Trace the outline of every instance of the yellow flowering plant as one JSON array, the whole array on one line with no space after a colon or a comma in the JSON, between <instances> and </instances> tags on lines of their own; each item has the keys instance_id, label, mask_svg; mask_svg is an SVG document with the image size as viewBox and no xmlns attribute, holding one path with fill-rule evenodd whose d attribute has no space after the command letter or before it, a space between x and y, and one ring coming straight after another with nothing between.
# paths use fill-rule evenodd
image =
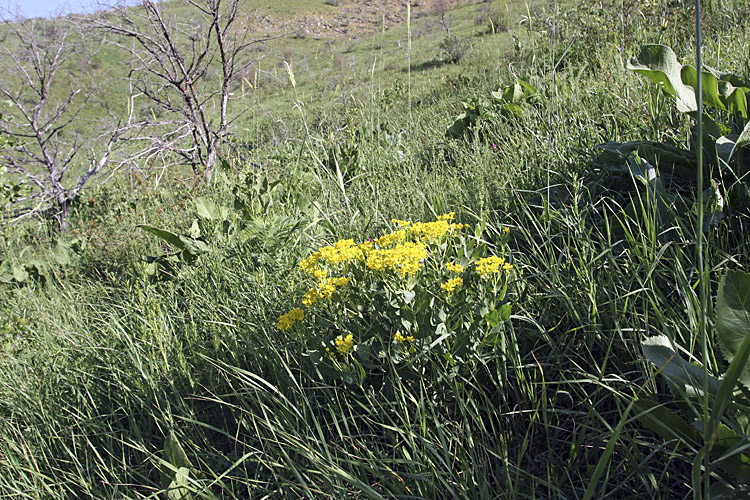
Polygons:
<instances>
[{"instance_id":1,"label":"yellow flowering plant","mask_svg":"<svg viewBox=\"0 0 750 500\"><path fill-rule=\"evenodd\" d=\"M430 222L414 222L394 219L392 231L359 243L348 239L320 248L299 263L299 269L309 287L277 322L278 329L298 340L317 369L344 376L350 382L383 373L387 365L396 366L400 373L417 373L421 364L433 358L453 365L470 363L472 354L501 342L511 310L507 287L515 274L507 245L508 231L501 231L499 241L492 247L482 238L483 222L473 228L453 221L454 213L448 213Z\"/></svg>"}]
</instances>

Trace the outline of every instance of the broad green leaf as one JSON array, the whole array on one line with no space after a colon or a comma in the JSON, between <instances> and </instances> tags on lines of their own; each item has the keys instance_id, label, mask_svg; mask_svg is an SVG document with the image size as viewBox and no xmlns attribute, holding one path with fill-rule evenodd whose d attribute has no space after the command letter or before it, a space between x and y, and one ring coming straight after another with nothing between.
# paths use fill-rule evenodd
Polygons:
<instances>
[{"instance_id":1,"label":"broad green leaf","mask_svg":"<svg viewBox=\"0 0 750 500\"><path fill-rule=\"evenodd\" d=\"M505 321L509 320L512 311L512 307L511 304L505 304L500 307L501 317L502 320Z\"/></svg>"},{"instance_id":2,"label":"broad green leaf","mask_svg":"<svg viewBox=\"0 0 750 500\"><path fill-rule=\"evenodd\" d=\"M156 228L146 225L138 225L138 227L156 236L170 244L175 247L181 250L184 250L185 246L183 242L178 235L169 231Z\"/></svg>"},{"instance_id":3,"label":"broad green leaf","mask_svg":"<svg viewBox=\"0 0 750 500\"><path fill-rule=\"evenodd\" d=\"M729 271L720 284L716 304L716 332L719 345L726 360L730 362L730 367L725 378L730 379L730 374L737 377L731 382L735 384L738 379L745 387L750 387L750 366L747 362L750 349L750 274L738 271Z\"/></svg>"},{"instance_id":4,"label":"broad green leaf","mask_svg":"<svg viewBox=\"0 0 750 500\"><path fill-rule=\"evenodd\" d=\"M0 265L0 281L7 284L12 283L14 278L13 273L9 264L8 261L3 261Z\"/></svg>"},{"instance_id":5,"label":"broad green leaf","mask_svg":"<svg viewBox=\"0 0 750 500\"><path fill-rule=\"evenodd\" d=\"M704 129L704 133L708 134L710 137L715 139L731 132L730 128L723 124L715 121L711 116L706 113L701 114ZM697 120L698 111L691 111L686 113L688 115L695 120Z\"/></svg>"},{"instance_id":6,"label":"broad green leaf","mask_svg":"<svg viewBox=\"0 0 750 500\"><path fill-rule=\"evenodd\" d=\"M694 178L697 161L695 153L686 149L659 142L649 141L634 141L623 143L611 141L606 143L600 144L595 146L596 149L600 149L614 156L615 160L624 161L634 152L639 156L656 165L664 165L669 163L685 171L685 175L689 175Z\"/></svg>"},{"instance_id":7,"label":"broad green leaf","mask_svg":"<svg viewBox=\"0 0 750 500\"><path fill-rule=\"evenodd\" d=\"M174 478L167 487L167 500L192 500L195 498L189 486L190 478L190 470L186 467L179 467L174 473Z\"/></svg>"},{"instance_id":8,"label":"broad green leaf","mask_svg":"<svg viewBox=\"0 0 750 500\"><path fill-rule=\"evenodd\" d=\"M738 150L745 147L750 146L750 120L746 125L744 129L738 138L730 154L730 159L736 154Z\"/></svg>"},{"instance_id":9,"label":"broad green leaf","mask_svg":"<svg viewBox=\"0 0 750 500\"><path fill-rule=\"evenodd\" d=\"M720 423L715 432L710 454L715 463L737 479L747 483L750 474L750 457L748 457L750 444L746 436L741 436L725 424Z\"/></svg>"},{"instance_id":10,"label":"broad green leaf","mask_svg":"<svg viewBox=\"0 0 750 500\"><path fill-rule=\"evenodd\" d=\"M666 440L671 440L677 438L682 445L688 445L699 442L699 434L685 420L678 415L657 402L646 399L639 399L634 402L633 407L637 417L644 426Z\"/></svg>"},{"instance_id":11,"label":"broad green leaf","mask_svg":"<svg viewBox=\"0 0 750 500\"><path fill-rule=\"evenodd\" d=\"M13 277L17 282L22 283L26 281L30 277L25 265L20 264L16 264L12 266L12 273Z\"/></svg>"},{"instance_id":12,"label":"broad green leaf","mask_svg":"<svg viewBox=\"0 0 750 500\"><path fill-rule=\"evenodd\" d=\"M642 344L643 352L648 360L661 370L661 374L689 396L699 396L704 393L703 386L704 372L702 368L684 360L675 352L668 338L662 334L646 339ZM721 382L709 374L707 388L709 394L715 396L719 393Z\"/></svg>"},{"instance_id":13,"label":"broad green leaf","mask_svg":"<svg viewBox=\"0 0 750 500\"><path fill-rule=\"evenodd\" d=\"M519 78L518 82L523 88L525 98L526 97L530 97L538 93L538 90L533 86L527 82Z\"/></svg>"},{"instance_id":14,"label":"broad green leaf","mask_svg":"<svg viewBox=\"0 0 750 500\"><path fill-rule=\"evenodd\" d=\"M185 235L178 235L178 237L181 242L183 246L183 251L187 252L195 256L197 256L208 251L209 247L206 243L200 240L191 238Z\"/></svg>"},{"instance_id":15,"label":"broad green leaf","mask_svg":"<svg viewBox=\"0 0 750 500\"><path fill-rule=\"evenodd\" d=\"M715 145L716 153L719 159L728 165L735 147L736 142L739 137L738 135L725 135L718 138Z\"/></svg>"},{"instance_id":16,"label":"broad green leaf","mask_svg":"<svg viewBox=\"0 0 750 500\"><path fill-rule=\"evenodd\" d=\"M507 117L511 115L521 118L523 114L523 108L519 104L515 103L505 103L500 106L499 110L501 114Z\"/></svg>"},{"instance_id":17,"label":"broad green leaf","mask_svg":"<svg viewBox=\"0 0 750 500\"><path fill-rule=\"evenodd\" d=\"M747 99L746 92L750 91L750 90L743 87L736 87L728 82L720 81L719 84L719 92L721 98L729 112L734 114L738 114L745 118L748 118L747 107Z\"/></svg>"},{"instance_id":18,"label":"broad green leaf","mask_svg":"<svg viewBox=\"0 0 750 500\"><path fill-rule=\"evenodd\" d=\"M210 220L215 220L220 219L220 213L216 205L212 201L207 199L203 197L197 197L196 200L196 210L199 217Z\"/></svg>"},{"instance_id":19,"label":"broad green leaf","mask_svg":"<svg viewBox=\"0 0 750 500\"><path fill-rule=\"evenodd\" d=\"M63 241L58 241L54 248L52 252L53 257L57 264L61 266L65 266L69 265L71 261L70 258L69 249L68 245L62 242Z\"/></svg>"},{"instance_id":20,"label":"broad green leaf","mask_svg":"<svg viewBox=\"0 0 750 500\"><path fill-rule=\"evenodd\" d=\"M474 120L468 117L467 113L462 113L457 117L455 121L446 131L446 135L450 137L457 138L461 138L467 130L469 126Z\"/></svg>"},{"instance_id":21,"label":"broad green leaf","mask_svg":"<svg viewBox=\"0 0 750 500\"><path fill-rule=\"evenodd\" d=\"M646 77L655 83L666 93L674 98L679 112L689 112L697 109L695 93L692 87L685 85L682 79L682 67L675 54L669 46L654 44L642 45L639 55L630 59L627 68Z\"/></svg>"},{"instance_id":22,"label":"broad green leaf","mask_svg":"<svg viewBox=\"0 0 750 500\"><path fill-rule=\"evenodd\" d=\"M195 239L200 238L201 234L201 233L197 218L192 223L190 228L188 231L188 236L191 238Z\"/></svg>"},{"instance_id":23,"label":"broad green leaf","mask_svg":"<svg viewBox=\"0 0 750 500\"><path fill-rule=\"evenodd\" d=\"M745 87L746 91L750 91L750 80L746 80L733 73L725 72L715 71L715 73L721 81L722 80L728 82L735 87Z\"/></svg>"},{"instance_id":24,"label":"broad green leaf","mask_svg":"<svg viewBox=\"0 0 750 500\"><path fill-rule=\"evenodd\" d=\"M163 459L177 468L181 467L192 468L193 466L189 460L184 450L173 431L168 434L165 440L163 452Z\"/></svg>"},{"instance_id":25,"label":"broad green leaf","mask_svg":"<svg viewBox=\"0 0 750 500\"><path fill-rule=\"evenodd\" d=\"M702 85L703 101L704 105L712 106L722 110L728 110L721 98L719 92L719 79L712 73L704 70L702 73ZM681 74L682 80L684 84L688 85L697 91L698 83L698 72L693 66L686 65L682 67Z\"/></svg>"},{"instance_id":26,"label":"broad green leaf","mask_svg":"<svg viewBox=\"0 0 750 500\"><path fill-rule=\"evenodd\" d=\"M501 320L501 311L496 309L492 309L492 310L483 316L485 320L489 325L493 327L497 327Z\"/></svg>"}]
</instances>

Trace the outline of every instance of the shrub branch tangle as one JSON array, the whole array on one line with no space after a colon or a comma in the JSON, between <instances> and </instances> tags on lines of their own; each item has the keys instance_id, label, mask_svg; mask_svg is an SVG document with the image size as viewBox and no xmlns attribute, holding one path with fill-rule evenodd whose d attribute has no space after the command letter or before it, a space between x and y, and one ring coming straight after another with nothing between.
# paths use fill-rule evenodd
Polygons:
<instances>
[{"instance_id":1,"label":"shrub branch tangle","mask_svg":"<svg viewBox=\"0 0 750 500\"><path fill-rule=\"evenodd\" d=\"M151 144L144 156L151 158L172 153L191 166L195 174L210 179L216 163L219 149L226 139L231 121L229 114L230 86L237 71L251 64L251 61L240 62L242 53L252 45L266 39L249 39L246 29L234 29L239 7L239 0L232 0L228 5L220 0L190 0L191 15L179 18L166 16L154 1L145 0L136 8L116 7L114 21L109 17L100 18L95 25L119 37L112 42L130 53L133 59L133 68L129 75L133 103L140 98L146 98L152 107L141 108L148 125L139 138ZM134 105L130 113L137 113ZM157 117L155 108L162 117Z\"/></svg>"},{"instance_id":2,"label":"shrub branch tangle","mask_svg":"<svg viewBox=\"0 0 750 500\"><path fill-rule=\"evenodd\" d=\"M104 119L110 122L96 138L71 131L95 92L95 84L85 86L91 59L98 52L85 44L82 34L69 20L42 21L30 20L13 23L0 53L0 63L6 73L0 83L0 93L10 111L0 122L0 131L12 139L13 146L2 150L1 157L9 172L25 184L24 196L16 197L10 210L4 213L4 218L16 221L36 214L57 218L63 228L69 207L89 179L100 171L109 161L117 141L129 127L111 116ZM99 155L92 153L89 162L81 161L86 146L95 141L101 147ZM78 179L72 186L66 182L66 175L71 167L79 171Z\"/></svg>"}]
</instances>

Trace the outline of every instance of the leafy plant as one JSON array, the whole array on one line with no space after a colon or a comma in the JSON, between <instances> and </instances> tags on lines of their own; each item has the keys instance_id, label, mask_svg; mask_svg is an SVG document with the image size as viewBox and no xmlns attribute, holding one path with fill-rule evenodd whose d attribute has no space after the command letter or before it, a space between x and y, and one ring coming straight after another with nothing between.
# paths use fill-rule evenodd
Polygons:
<instances>
[{"instance_id":1,"label":"leafy plant","mask_svg":"<svg viewBox=\"0 0 750 500\"><path fill-rule=\"evenodd\" d=\"M182 500L207 499L211 500L217 498L209 491L202 491L199 481L203 478L201 473L193 466L174 432L170 432L167 436L159 465L162 486L165 500Z\"/></svg>"},{"instance_id":2,"label":"leafy plant","mask_svg":"<svg viewBox=\"0 0 750 500\"><path fill-rule=\"evenodd\" d=\"M475 99L468 103L463 101L462 106L463 113L456 117L454 122L446 131L446 136L453 138L464 138L479 123L484 120L493 121L500 117L509 118L521 116L523 111L523 103L532 101L537 96L537 89L524 80L518 79L515 83L501 88L491 93L491 99Z\"/></svg>"},{"instance_id":3,"label":"leafy plant","mask_svg":"<svg viewBox=\"0 0 750 500\"><path fill-rule=\"evenodd\" d=\"M703 145L708 163L717 167L713 171L714 182L722 189L709 188L709 222L720 220L725 204L737 208L748 206L748 185L745 176L749 169L750 123L748 116L748 98L750 94L750 83L731 73L724 73L705 67L702 71L703 87L703 102L711 109L701 113L704 133ZM697 149L695 132L687 148L680 145L654 141L609 142L596 146L605 153L599 160L610 171L622 168L632 171L633 157L639 156L638 164L646 165L650 171L651 179L665 178L668 183L684 190L695 184L697 164ZM697 85L697 70L689 65L682 65L671 48L664 45L644 45L638 56L631 59L626 67L658 85L663 92L673 100L678 111L694 118L698 116L696 99ZM665 194L662 188L658 196L664 200ZM721 207L717 210L719 197Z\"/></svg>"},{"instance_id":4,"label":"leafy plant","mask_svg":"<svg viewBox=\"0 0 750 500\"><path fill-rule=\"evenodd\" d=\"M685 457L695 459L699 465L704 454L709 453L713 462L732 477L736 486L750 484L750 442L747 437L750 426L750 399L747 391L750 387L750 288L750 274L731 270L721 281L716 303L716 336L721 353L729 365L723 378L704 373L704 368L683 359L670 339L664 335L649 338L643 342L643 351L646 358L658 368L658 372L668 381L674 395L673 403L678 406L687 419L654 400L644 398L635 401L638 418L645 426L665 439L676 440ZM707 422L698 402L705 394L709 399L711 411ZM707 425L710 437L708 441L702 440ZM727 488L718 484L717 494Z\"/></svg>"},{"instance_id":5,"label":"leafy plant","mask_svg":"<svg viewBox=\"0 0 750 500\"><path fill-rule=\"evenodd\" d=\"M0 262L0 283L22 285L32 282L45 283L57 270L67 267L72 263L74 258L86 248L86 240L75 238L68 241L60 239L55 241L48 254L40 258L32 253L31 247L24 247L16 258L8 258Z\"/></svg>"},{"instance_id":6,"label":"leafy plant","mask_svg":"<svg viewBox=\"0 0 750 500\"><path fill-rule=\"evenodd\" d=\"M498 346L503 352L513 349L513 343L507 336L503 323L510 318L511 306L508 290L513 265L505 258L489 253L487 246L481 239L481 225L471 237L463 232L468 226L452 223L453 212L439 217L433 222L392 221L397 228L388 234L356 245L353 240L341 240L330 246L321 248L298 264L307 277L304 281L312 285L289 312L278 319L279 330L293 332L314 365L330 374L344 376L345 380L363 382L366 378L382 376L387 365L395 365L403 376L416 376L428 360L439 360L453 370L464 364L471 364L472 356L483 349ZM501 242L500 251L507 250Z\"/></svg>"}]
</instances>

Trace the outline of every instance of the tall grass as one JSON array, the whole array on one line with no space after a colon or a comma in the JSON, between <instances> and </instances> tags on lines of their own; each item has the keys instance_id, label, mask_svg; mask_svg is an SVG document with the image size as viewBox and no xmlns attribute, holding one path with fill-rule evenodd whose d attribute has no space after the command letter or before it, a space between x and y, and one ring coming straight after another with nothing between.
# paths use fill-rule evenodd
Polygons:
<instances>
[{"instance_id":1,"label":"tall grass","mask_svg":"<svg viewBox=\"0 0 750 500\"><path fill-rule=\"evenodd\" d=\"M701 251L702 229L674 208L668 227L658 226L656 210L632 176L605 169L591 149L600 142L630 140L686 124L656 105L650 90L622 70L613 53L627 54L643 42L670 36L685 43L680 26L665 34L636 19L623 20L614 46L605 27L593 24L585 5L558 13L528 10L526 23L505 34L475 36L473 52L458 64L411 71L413 65L432 60L429 39L415 36L407 56L394 47L405 31L382 32L351 46L367 69L345 103L313 99L317 59L294 65L295 85L285 96L268 91L268 106L288 102L277 112L294 141L253 150L253 164L236 162L226 179L199 193L226 207L233 205L232 183L258 172L282 180L267 211L250 216L243 230L218 242L192 266L176 267L173 280L156 281L140 259L166 250L133 228L138 222L186 233L192 221L194 193L176 181L155 191L107 190L108 203L81 205L70 224L92 242L76 261L45 284L33 283L0 288L8 319L0 327L0 498L155 498L170 493L185 498L482 498L688 498L696 494L691 452L647 432L631 402L646 391L668 400L669 391L640 352L643 338L664 332L696 357L705 347L705 370L720 373L710 335L697 333L706 319L706 298L696 286L710 270L748 267L746 247L725 227L712 228ZM376 238L393 218L418 220L455 209L460 221L485 228L478 237L492 246L508 227L517 280L512 285L515 308L506 328L505 348L488 349L462 370L434 358L417 377L402 377L396 366L388 366L382 383L351 383L313 369L296 339L276 329L276 322L305 288L296 264L314 249L342 238ZM541 91L538 103L525 105L521 117L483 123L468 140L446 140L444 132L462 100L487 94L516 76L529 80ZM747 55L741 41L718 49L707 39L705 50L725 67ZM454 30L472 33L473 5L457 11ZM707 463L702 471L704 481L727 481ZM16 228L5 236L19 245L26 237ZM274 137L252 128L255 141ZM423 27L414 19L408 29L413 34ZM552 18L557 39L544 29ZM180 466L189 471L177 486ZM20 258L9 249L4 259Z\"/></svg>"}]
</instances>

